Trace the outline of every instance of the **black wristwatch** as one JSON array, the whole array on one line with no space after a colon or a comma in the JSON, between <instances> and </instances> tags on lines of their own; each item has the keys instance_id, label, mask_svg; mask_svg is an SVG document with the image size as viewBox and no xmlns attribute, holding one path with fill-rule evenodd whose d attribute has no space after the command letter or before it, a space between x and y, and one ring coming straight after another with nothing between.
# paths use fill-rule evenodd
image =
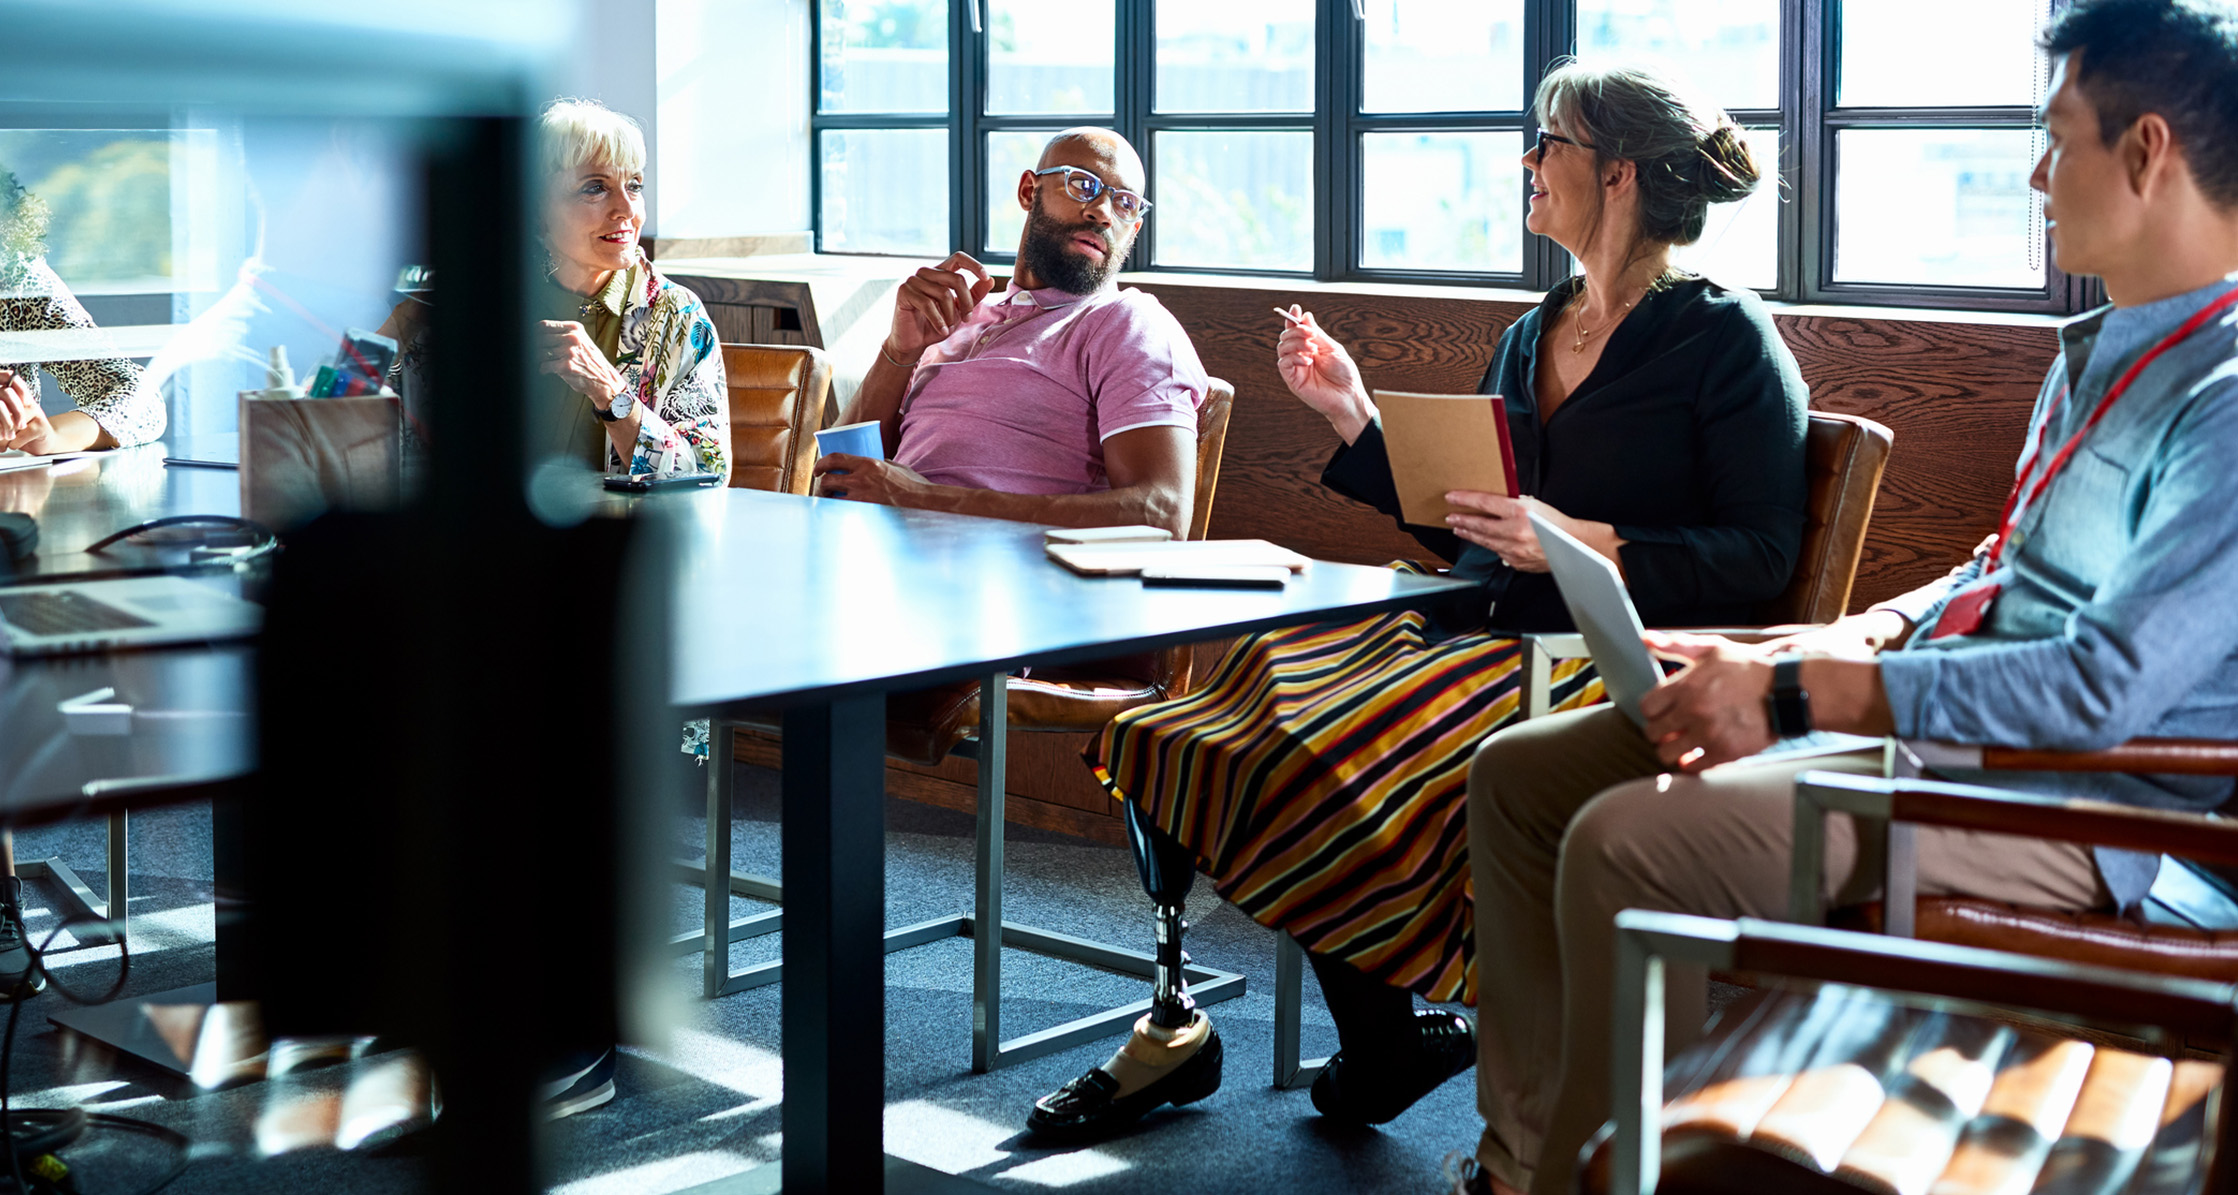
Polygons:
<instances>
[{"instance_id":1,"label":"black wristwatch","mask_svg":"<svg viewBox=\"0 0 2238 1195\"><path fill-rule=\"evenodd\" d=\"M1801 658L1787 657L1774 661L1771 693L1767 698L1771 728L1776 738L1787 739L1809 734L1812 729L1808 692L1802 688L1800 674Z\"/></svg>"}]
</instances>

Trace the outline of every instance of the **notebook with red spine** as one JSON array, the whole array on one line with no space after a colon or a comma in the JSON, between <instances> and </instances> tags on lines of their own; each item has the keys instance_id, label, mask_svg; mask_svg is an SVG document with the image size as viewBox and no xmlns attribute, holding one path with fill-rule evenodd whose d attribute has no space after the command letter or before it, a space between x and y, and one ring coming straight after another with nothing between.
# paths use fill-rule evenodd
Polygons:
<instances>
[{"instance_id":1,"label":"notebook with red spine","mask_svg":"<svg viewBox=\"0 0 2238 1195\"><path fill-rule=\"evenodd\" d=\"M1496 395L1446 395L1377 391L1372 395L1380 411L1383 436L1403 519L1410 524L1443 528L1446 515L1456 510L1443 497L1449 491L1466 490L1520 497L1515 455L1503 397Z\"/></svg>"}]
</instances>

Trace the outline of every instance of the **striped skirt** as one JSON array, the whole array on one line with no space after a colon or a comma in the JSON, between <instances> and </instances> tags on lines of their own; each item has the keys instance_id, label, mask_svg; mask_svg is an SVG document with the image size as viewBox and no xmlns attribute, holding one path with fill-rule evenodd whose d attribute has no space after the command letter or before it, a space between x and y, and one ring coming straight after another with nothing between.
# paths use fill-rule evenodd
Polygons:
<instances>
[{"instance_id":1,"label":"striped skirt","mask_svg":"<svg viewBox=\"0 0 2238 1195\"><path fill-rule=\"evenodd\" d=\"M1127 712L1108 724L1089 756L1096 775L1116 799L1135 802L1154 824L1190 849L1219 894L1264 925L1291 933L1302 945L1436 1002L1474 1002L1473 902L1467 852L1465 783L1476 745L1519 715L1522 683L1520 641L1480 632L1428 645L1421 614L1407 612L1350 624L1296 628L1244 638L1229 651L1205 686L1189 697ZM1558 662L1551 699L1557 709L1604 700L1588 660Z\"/></svg>"}]
</instances>

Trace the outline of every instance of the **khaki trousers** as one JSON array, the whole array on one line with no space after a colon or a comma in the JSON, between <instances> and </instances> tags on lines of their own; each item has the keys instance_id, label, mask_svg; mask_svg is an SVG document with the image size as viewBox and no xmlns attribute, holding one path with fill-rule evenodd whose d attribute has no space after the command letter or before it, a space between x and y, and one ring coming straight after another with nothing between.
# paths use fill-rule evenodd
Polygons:
<instances>
[{"instance_id":1,"label":"khaki trousers","mask_svg":"<svg viewBox=\"0 0 2238 1195\"><path fill-rule=\"evenodd\" d=\"M1718 767L1692 776L1667 774L1636 727L1614 707L1599 706L1519 723L1489 738L1474 756L1468 786L1479 996L1479 1102L1486 1124L1477 1155L1490 1174L1521 1190L1567 1195L1579 1149L1608 1117L1614 913L1632 907L1723 917L1785 918L1795 774L1811 769L1879 773L1879 752ZM1923 827L1917 836L1920 893L1959 894L2069 910L2104 908L2112 903L2086 846ZM1826 868L1830 900L1848 904L1872 898L1883 870L1879 857L1862 858L1850 819L1827 818ZM1667 988L1667 1048L1674 1052L1699 1038L1706 1015L1703 982L1673 967Z\"/></svg>"}]
</instances>

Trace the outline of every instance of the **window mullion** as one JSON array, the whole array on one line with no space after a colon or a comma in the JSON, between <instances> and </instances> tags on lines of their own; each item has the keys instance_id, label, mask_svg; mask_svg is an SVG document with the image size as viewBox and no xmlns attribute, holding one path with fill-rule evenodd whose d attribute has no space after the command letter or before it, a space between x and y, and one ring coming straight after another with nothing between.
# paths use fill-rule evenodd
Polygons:
<instances>
[{"instance_id":1,"label":"window mullion","mask_svg":"<svg viewBox=\"0 0 2238 1195\"><path fill-rule=\"evenodd\" d=\"M1526 117L1524 127L1526 138L1537 133L1536 114L1529 111L1530 103L1552 62L1576 52L1576 0L1527 0L1525 15L1526 56L1524 86ZM1523 284L1526 289L1543 291L1570 274L1571 266L1567 252L1549 238L1526 233ZM1523 191L1515 200L1520 205L1528 202L1529 172L1524 172Z\"/></svg>"},{"instance_id":2,"label":"window mullion","mask_svg":"<svg viewBox=\"0 0 2238 1195\"><path fill-rule=\"evenodd\" d=\"M972 20L982 0L952 0L950 7L950 74L951 90L949 124L951 152L950 215L952 247L976 254L984 244L986 200L980 121L985 102L985 35L972 29Z\"/></svg>"},{"instance_id":3,"label":"window mullion","mask_svg":"<svg viewBox=\"0 0 2238 1195\"><path fill-rule=\"evenodd\" d=\"M1351 116L1357 112L1363 57L1360 51L1360 22L1349 0L1322 0L1317 6L1316 52L1317 60L1314 112L1315 247L1313 276L1326 281L1350 276L1357 269L1358 211L1363 198L1358 164L1359 150Z\"/></svg>"},{"instance_id":4,"label":"window mullion","mask_svg":"<svg viewBox=\"0 0 2238 1195\"><path fill-rule=\"evenodd\" d=\"M1800 94L1795 105L1800 129L1797 173L1798 241L1796 260L1799 268L1797 297L1805 301L1822 301L1831 278L1833 215L1831 208L1833 192L1832 136L1826 119L1831 107L1838 36L1831 23L1838 18L1837 0L1798 0L1802 22L1798 40Z\"/></svg>"},{"instance_id":5,"label":"window mullion","mask_svg":"<svg viewBox=\"0 0 2238 1195\"><path fill-rule=\"evenodd\" d=\"M1154 149L1148 127L1154 100L1155 0L1131 0L1115 6L1115 45L1114 130L1136 148L1145 165L1145 180L1155 204L1158 177ZM1154 260L1158 221L1154 212L1140 229L1130 259L1134 269L1146 271Z\"/></svg>"},{"instance_id":6,"label":"window mullion","mask_svg":"<svg viewBox=\"0 0 2238 1195\"><path fill-rule=\"evenodd\" d=\"M1780 132L1780 160L1771 164L1770 176L1758 185L1775 187L1775 197L1783 200L1778 207L1775 298L1792 301L1800 298L1805 287L1801 247L1805 225L1802 203L1786 201L1799 197L1805 165L1803 128L1809 117L1804 94L1805 28L1811 20L1809 0L1780 0L1780 94L1782 101L1776 122Z\"/></svg>"},{"instance_id":7,"label":"window mullion","mask_svg":"<svg viewBox=\"0 0 2238 1195\"><path fill-rule=\"evenodd\" d=\"M821 118L822 60L822 0L816 0L809 8L809 67L807 71L808 108L811 123L808 169L809 195L810 249L816 253L824 252L823 189L823 138Z\"/></svg>"}]
</instances>

